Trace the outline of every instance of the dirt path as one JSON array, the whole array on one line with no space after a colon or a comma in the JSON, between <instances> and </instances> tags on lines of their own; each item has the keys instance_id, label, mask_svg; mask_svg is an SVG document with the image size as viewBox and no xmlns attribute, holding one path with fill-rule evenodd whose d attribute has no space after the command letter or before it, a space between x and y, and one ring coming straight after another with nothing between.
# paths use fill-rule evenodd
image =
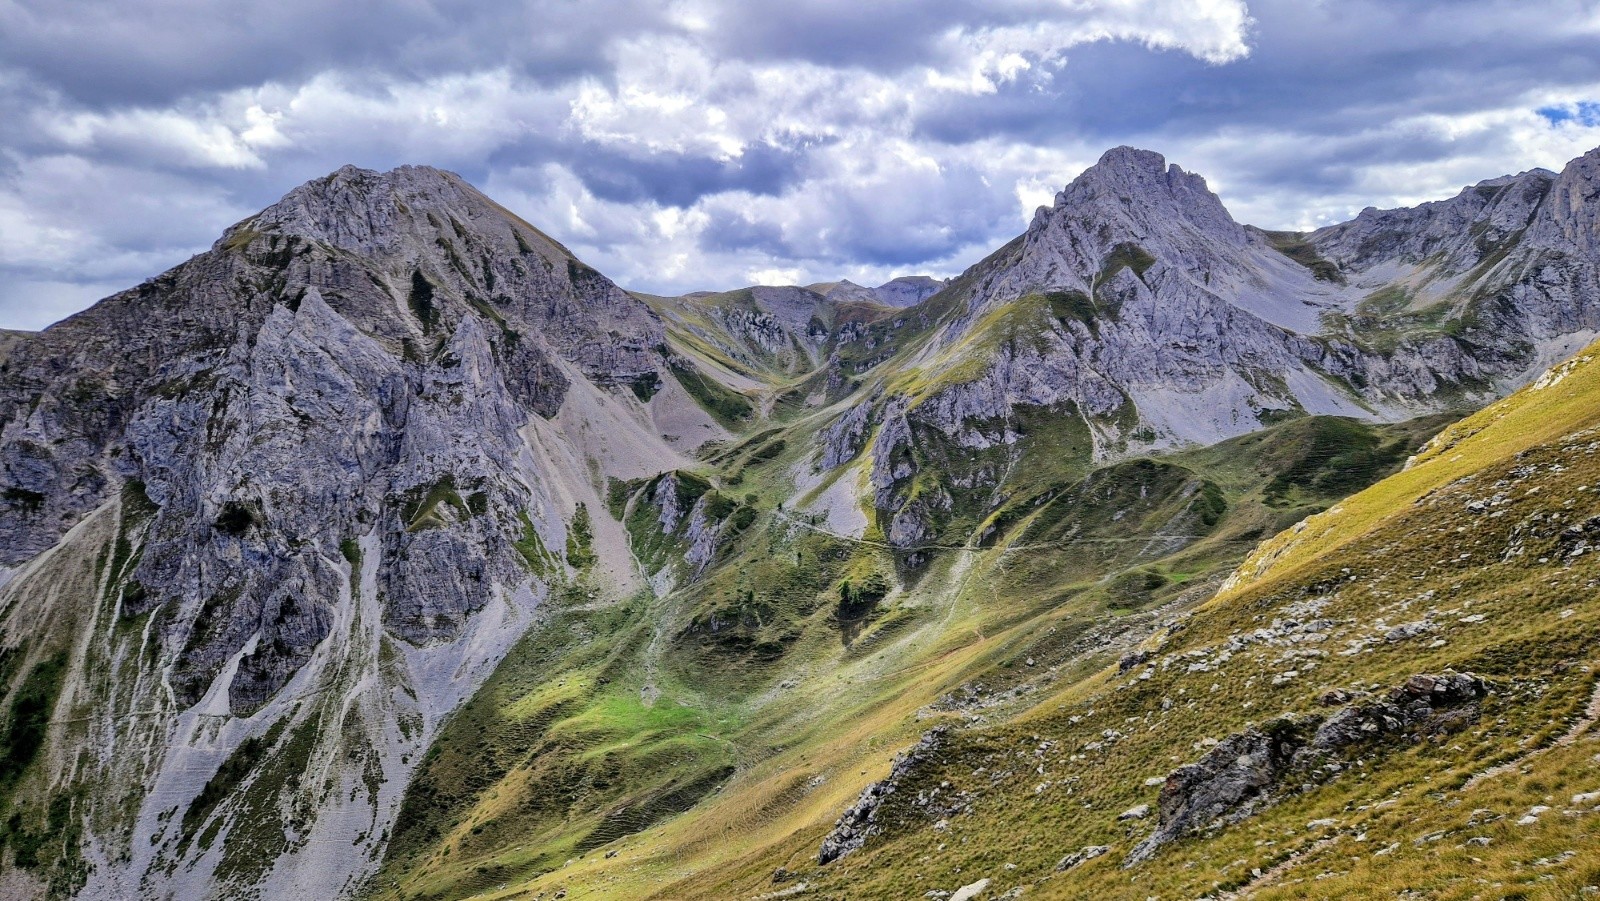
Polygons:
<instances>
[{"instance_id":1,"label":"dirt path","mask_svg":"<svg viewBox=\"0 0 1600 901\"><path fill-rule=\"evenodd\" d=\"M1467 791L1489 780L1515 771L1529 761L1553 750L1570 744L1600 720L1600 679L1597 679L1583 713L1573 725L1552 743L1529 751L1513 759L1475 774L1464 783L1461 790Z\"/></svg>"},{"instance_id":2,"label":"dirt path","mask_svg":"<svg viewBox=\"0 0 1600 901\"><path fill-rule=\"evenodd\" d=\"M1241 901L1248 898L1256 891L1267 887L1275 883L1304 860L1320 851L1337 843L1341 837L1336 835L1318 840L1301 851L1295 853L1254 878L1248 883L1238 889L1215 896L1215 901Z\"/></svg>"},{"instance_id":3,"label":"dirt path","mask_svg":"<svg viewBox=\"0 0 1600 901\"><path fill-rule=\"evenodd\" d=\"M853 536L836 532L819 525L792 516L785 510L774 510L774 515L790 524L845 541L903 552L931 551L935 550L977 553L993 550L996 546L928 544L900 547L884 541ZM1085 538L1081 537L1071 537L1051 542L1023 545L1010 545L1003 548L1007 553L1049 549L1088 543L1148 543L1154 541L1194 541L1209 537L1204 535L1179 535L1159 533L1142 536ZM1234 543L1260 544L1256 539L1234 539Z\"/></svg>"}]
</instances>

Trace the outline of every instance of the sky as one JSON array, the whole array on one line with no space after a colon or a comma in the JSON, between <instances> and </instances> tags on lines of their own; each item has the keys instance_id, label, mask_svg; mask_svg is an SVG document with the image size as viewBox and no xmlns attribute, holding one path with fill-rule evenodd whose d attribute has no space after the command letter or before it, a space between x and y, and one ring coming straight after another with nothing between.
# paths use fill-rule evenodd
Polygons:
<instances>
[{"instance_id":1,"label":"sky","mask_svg":"<svg viewBox=\"0 0 1600 901\"><path fill-rule=\"evenodd\" d=\"M196 0L0 0L0 328L38 329L206 250L222 231L302 183L349 163L380 170L411 162L454 170L627 288L657 293L848 279L871 286L903 274L954 275L1024 229L1033 212L1109 147L1132 143L1204 176L1241 222L1299 231L1347 219L1366 206L1408 206L1505 173L1551 168L1600 145L1600 0L920 0L656 0L340 0L288 0L243 4Z\"/></svg>"}]
</instances>

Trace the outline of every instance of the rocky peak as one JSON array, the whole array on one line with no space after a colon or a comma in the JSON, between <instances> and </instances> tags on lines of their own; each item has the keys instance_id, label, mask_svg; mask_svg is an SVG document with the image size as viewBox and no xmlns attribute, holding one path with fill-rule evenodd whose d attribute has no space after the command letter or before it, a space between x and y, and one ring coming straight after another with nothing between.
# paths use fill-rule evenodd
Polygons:
<instances>
[{"instance_id":1,"label":"rocky peak","mask_svg":"<svg viewBox=\"0 0 1600 901\"><path fill-rule=\"evenodd\" d=\"M347 165L322 178L311 180L291 191L277 203L230 229L218 245L236 244L257 232L291 235L362 254L389 254L404 250L418 239L456 238L463 230L486 231L511 238L513 230L521 233L522 245L535 249L549 261L570 259L572 255L563 247L505 211L455 173L431 167L406 165L383 173Z\"/></svg>"},{"instance_id":2,"label":"rocky peak","mask_svg":"<svg viewBox=\"0 0 1600 901\"><path fill-rule=\"evenodd\" d=\"M567 249L493 201L454 173L426 166L403 166L384 173L348 166L299 186L271 207L231 228L214 248L214 253L241 255L252 263L285 272L285 288L305 283L319 287L328 303L364 332L422 355L471 316L493 321L513 356L513 378L536 372L541 397L532 405L548 415L559 405L560 376L551 369L543 351L553 351L602 385L649 378L657 368L654 351L664 342L661 324L647 306L574 257ZM338 274L352 265L367 271L365 275Z\"/></svg>"},{"instance_id":3,"label":"rocky peak","mask_svg":"<svg viewBox=\"0 0 1600 901\"><path fill-rule=\"evenodd\" d=\"M1176 226L1202 229L1214 237L1227 236L1242 244L1246 239L1244 230L1235 222L1202 177L1173 164L1169 166L1160 153L1124 146L1107 151L1095 165L1086 170L1056 196L1054 205L1044 216L1050 220L1066 216L1082 220L1098 219L1111 226L1117 237L1137 238L1168 231Z\"/></svg>"},{"instance_id":4,"label":"rocky peak","mask_svg":"<svg viewBox=\"0 0 1600 901\"><path fill-rule=\"evenodd\" d=\"M1058 193L1052 206L1040 209L1009 259L991 258L974 291L974 310L1036 292L1076 292L1090 297L1107 288L1119 291L1136 290L1130 279L1147 282L1152 290L1219 295L1277 324L1299 329L1315 330L1316 317L1278 299L1289 294L1319 293L1311 273L1271 248L1264 239L1236 222L1201 177L1168 162L1158 153L1121 146L1108 152Z\"/></svg>"}]
</instances>

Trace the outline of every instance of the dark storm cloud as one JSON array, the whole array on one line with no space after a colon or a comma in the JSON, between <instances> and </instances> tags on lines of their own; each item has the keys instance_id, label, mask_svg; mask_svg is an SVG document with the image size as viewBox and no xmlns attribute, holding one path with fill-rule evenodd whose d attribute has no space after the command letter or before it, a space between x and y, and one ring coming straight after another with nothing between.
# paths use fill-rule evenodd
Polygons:
<instances>
[{"instance_id":1,"label":"dark storm cloud","mask_svg":"<svg viewBox=\"0 0 1600 901\"><path fill-rule=\"evenodd\" d=\"M569 167L598 198L623 203L649 201L666 206L687 207L707 195L733 191L773 196L798 183L806 157L802 151L762 142L746 148L739 156L727 159L674 153L620 153L591 143L579 145L569 159Z\"/></svg>"},{"instance_id":2,"label":"dark storm cloud","mask_svg":"<svg viewBox=\"0 0 1600 901\"><path fill-rule=\"evenodd\" d=\"M13 0L0 4L0 64L60 90L74 100L99 107L169 102L185 96L270 82L303 79L328 69L367 70L401 78L504 65L539 79L561 79L608 70L604 50L618 38L670 29L658 4L642 0L544 0L522 3L479 3L468 0L337 0L277 0L267 3L217 3L212 0L173 0L136 4L121 0Z\"/></svg>"},{"instance_id":3,"label":"dark storm cloud","mask_svg":"<svg viewBox=\"0 0 1600 901\"><path fill-rule=\"evenodd\" d=\"M757 251L773 258L794 257L794 250L785 240L781 228L775 223L753 220L740 213L734 212L716 219L700 234L699 245L702 249L713 252L730 252Z\"/></svg>"},{"instance_id":4,"label":"dark storm cloud","mask_svg":"<svg viewBox=\"0 0 1600 901\"><path fill-rule=\"evenodd\" d=\"M715 45L722 54L749 59L793 59L828 65L859 67L882 72L895 72L910 66L941 62L937 39L953 28L989 27L1026 21L1044 4L1028 4L1029 9L1019 9L1020 4L992 3L987 5L961 0L935 0L925 3L887 2L876 3L857 0L824 0L810 3L730 4L720 9L716 19Z\"/></svg>"}]
</instances>

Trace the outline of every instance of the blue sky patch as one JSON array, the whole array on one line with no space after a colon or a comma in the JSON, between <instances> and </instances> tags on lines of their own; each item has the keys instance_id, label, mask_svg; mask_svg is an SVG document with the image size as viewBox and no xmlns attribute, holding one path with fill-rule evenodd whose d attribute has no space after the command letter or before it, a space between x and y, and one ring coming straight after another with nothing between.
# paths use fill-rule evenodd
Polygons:
<instances>
[{"instance_id":1,"label":"blue sky patch","mask_svg":"<svg viewBox=\"0 0 1600 901\"><path fill-rule=\"evenodd\" d=\"M1586 127L1600 126L1600 101L1580 101L1574 104L1541 108L1535 111L1553 125L1573 123Z\"/></svg>"}]
</instances>

